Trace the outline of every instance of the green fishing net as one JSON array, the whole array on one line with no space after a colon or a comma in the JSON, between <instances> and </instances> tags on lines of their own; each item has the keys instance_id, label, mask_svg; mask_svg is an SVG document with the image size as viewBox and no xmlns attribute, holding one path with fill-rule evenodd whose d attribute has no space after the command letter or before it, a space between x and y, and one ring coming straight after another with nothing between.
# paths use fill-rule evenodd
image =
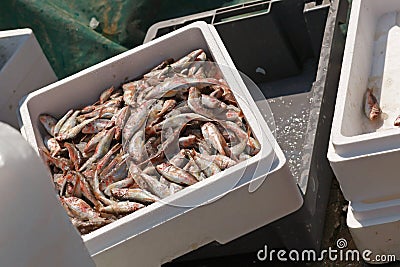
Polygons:
<instances>
[{"instance_id":1,"label":"green fishing net","mask_svg":"<svg viewBox=\"0 0 400 267\"><path fill-rule=\"evenodd\" d=\"M113 0L0 0L0 30L28 27L32 29L54 70L59 78L63 78L129 49L141 44L149 27L154 23L164 20L197 13L208 10L240 3L247 0Z\"/></svg>"}]
</instances>

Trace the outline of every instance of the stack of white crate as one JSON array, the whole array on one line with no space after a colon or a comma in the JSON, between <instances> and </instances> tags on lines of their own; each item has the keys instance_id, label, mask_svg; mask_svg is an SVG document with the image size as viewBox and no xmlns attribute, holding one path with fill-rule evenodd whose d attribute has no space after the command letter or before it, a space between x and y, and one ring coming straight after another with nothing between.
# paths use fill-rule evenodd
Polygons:
<instances>
[{"instance_id":1,"label":"stack of white crate","mask_svg":"<svg viewBox=\"0 0 400 267\"><path fill-rule=\"evenodd\" d=\"M400 153L400 128L393 125L394 121L400 112L400 0L354 0L352 6L345 51L331 135L328 157L346 199L350 201L348 212L347 223L355 243L359 250L370 249L374 255L387 254L393 254L400 260L400 177L399 173ZM364 110L365 97L367 88L372 89L378 100L383 112L381 118L376 121L370 121L366 116Z\"/></svg>"}]
</instances>

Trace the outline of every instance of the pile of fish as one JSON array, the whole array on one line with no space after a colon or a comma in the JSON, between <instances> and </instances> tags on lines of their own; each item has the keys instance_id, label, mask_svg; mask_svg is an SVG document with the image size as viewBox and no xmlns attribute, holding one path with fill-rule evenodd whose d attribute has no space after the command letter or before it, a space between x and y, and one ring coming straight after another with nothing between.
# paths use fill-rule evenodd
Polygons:
<instances>
[{"instance_id":1,"label":"pile of fish","mask_svg":"<svg viewBox=\"0 0 400 267\"><path fill-rule=\"evenodd\" d=\"M39 151L52 172L53 180L61 202L76 227L82 234L86 234L150 204L160 200L186 187L205 179L257 154L261 146L254 137L251 129L244 117L233 94L222 77L220 69L208 59L205 52L199 48L175 62L171 59L166 60L139 79L124 84L118 89L111 87L101 93L98 101L79 110L69 110L59 120L48 114L40 114L39 119L48 134L43 139L45 146Z\"/></svg>"}]
</instances>

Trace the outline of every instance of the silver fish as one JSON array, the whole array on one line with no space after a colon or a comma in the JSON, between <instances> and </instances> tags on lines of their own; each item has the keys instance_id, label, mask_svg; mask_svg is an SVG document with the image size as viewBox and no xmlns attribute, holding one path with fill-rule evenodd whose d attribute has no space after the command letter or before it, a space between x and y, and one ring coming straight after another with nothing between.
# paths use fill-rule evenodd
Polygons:
<instances>
[{"instance_id":1,"label":"silver fish","mask_svg":"<svg viewBox=\"0 0 400 267\"><path fill-rule=\"evenodd\" d=\"M201 170L197 165L194 160L192 157L183 169L191 174L199 181L203 180L207 178Z\"/></svg>"},{"instance_id":2,"label":"silver fish","mask_svg":"<svg viewBox=\"0 0 400 267\"><path fill-rule=\"evenodd\" d=\"M170 159L169 158L169 163L174 165L175 166L179 168L183 168L188 162L188 161L186 157L186 151L183 149L182 148L179 152Z\"/></svg>"},{"instance_id":3,"label":"silver fish","mask_svg":"<svg viewBox=\"0 0 400 267\"><path fill-rule=\"evenodd\" d=\"M175 128L178 127L183 128L184 125L193 120L207 121L211 120L201 115L194 113L183 113L185 114L181 114L171 117L170 117L159 123L154 126L155 130L160 130L165 126L167 126L171 128Z\"/></svg>"},{"instance_id":4,"label":"silver fish","mask_svg":"<svg viewBox=\"0 0 400 267\"><path fill-rule=\"evenodd\" d=\"M76 197L64 197L66 198L62 198L63 202L67 205L71 213L75 215L77 217L82 220L88 220L100 218L100 214L90 207L91 206L81 199Z\"/></svg>"},{"instance_id":5,"label":"silver fish","mask_svg":"<svg viewBox=\"0 0 400 267\"><path fill-rule=\"evenodd\" d=\"M126 123L125 126L122 131L123 145L125 147L127 142L131 139L131 138L143 125L147 118L148 112L148 111L151 106L155 101L155 100L151 101L148 101L143 103L142 105L135 109L131 111L131 114Z\"/></svg>"},{"instance_id":6,"label":"silver fish","mask_svg":"<svg viewBox=\"0 0 400 267\"><path fill-rule=\"evenodd\" d=\"M257 139L254 138L249 136L248 139L247 145L250 149L249 154L252 156L256 155L261 149L261 146Z\"/></svg>"},{"instance_id":7,"label":"silver fish","mask_svg":"<svg viewBox=\"0 0 400 267\"><path fill-rule=\"evenodd\" d=\"M113 129L108 130L104 137L102 138L96 147L95 153L85 162L79 170L80 171L82 171L86 169L86 168L97 160L104 156L108 151L110 147L111 142L115 132L115 128L111 128Z\"/></svg>"},{"instance_id":8,"label":"silver fish","mask_svg":"<svg viewBox=\"0 0 400 267\"><path fill-rule=\"evenodd\" d=\"M179 146L185 148L190 148L194 146L196 144L197 140L197 136L193 135L187 135L189 136L180 137L179 140Z\"/></svg>"},{"instance_id":9,"label":"silver fish","mask_svg":"<svg viewBox=\"0 0 400 267\"><path fill-rule=\"evenodd\" d=\"M194 176L187 172L169 163L164 163L157 165L156 168L159 172L162 175L170 181L171 181L178 184L185 185L190 185L194 184L198 182L196 178Z\"/></svg>"},{"instance_id":10,"label":"silver fish","mask_svg":"<svg viewBox=\"0 0 400 267\"><path fill-rule=\"evenodd\" d=\"M207 155L199 153L195 152L197 151L193 151L192 150L191 155L196 155L196 156L205 160L209 162L213 162L214 163L222 170L233 166L237 164L237 162L226 156L220 155L221 154L213 155Z\"/></svg>"},{"instance_id":11,"label":"silver fish","mask_svg":"<svg viewBox=\"0 0 400 267\"><path fill-rule=\"evenodd\" d=\"M204 57L205 54L203 50L202 49L198 49L191 52L187 55L183 57L174 63L170 64L172 68L177 68L183 64L185 63L194 61L200 56L201 58Z\"/></svg>"},{"instance_id":12,"label":"silver fish","mask_svg":"<svg viewBox=\"0 0 400 267\"><path fill-rule=\"evenodd\" d=\"M81 190L82 195L92 203L97 208L102 206L102 205L96 198L92 190L92 188L89 184L85 177L80 173L78 172L76 172L74 173L80 177L79 182L80 192Z\"/></svg>"},{"instance_id":13,"label":"silver fish","mask_svg":"<svg viewBox=\"0 0 400 267\"><path fill-rule=\"evenodd\" d=\"M60 145L57 140L53 137L47 135L44 139L44 143L46 147L50 152L51 156L53 156L53 157L59 153L62 150Z\"/></svg>"},{"instance_id":14,"label":"silver fish","mask_svg":"<svg viewBox=\"0 0 400 267\"><path fill-rule=\"evenodd\" d=\"M214 162L210 161L208 161L202 158L195 154L194 153L193 157L195 161L198 166L204 173L207 177L209 177L221 172L221 170Z\"/></svg>"},{"instance_id":15,"label":"silver fish","mask_svg":"<svg viewBox=\"0 0 400 267\"><path fill-rule=\"evenodd\" d=\"M54 128L54 135L58 135L58 132L59 134L61 128L63 125L71 115L74 111L72 109L68 111L57 123Z\"/></svg>"},{"instance_id":16,"label":"silver fish","mask_svg":"<svg viewBox=\"0 0 400 267\"><path fill-rule=\"evenodd\" d=\"M128 83L122 85L123 91L124 91L123 95L123 99L126 104L129 105L135 105L136 103L136 97L135 99L136 93L136 87L137 81L132 82Z\"/></svg>"},{"instance_id":17,"label":"silver fish","mask_svg":"<svg viewBox=\"0 0 400 267\"><path fill-rule=\"evenodd\" d=\"M103 218L100 218L92 219L88 221L83 221L76 218L71 218L71 220L72 224L76 227L81 234L87 234L107 224L112 222L112 220L108 220Z\"/></svg>"},{"instance_id":18,"label":"silver fish","mask_svg":"<svg viewBox=\"0 0 400 267\"><path fill-rule=\"evenodd\" d=\"M134 184L135 182L132 177L128 177L124 179L109 185L108 185L104 191L104 194L111 196L112 194L112 190L117 189L121 189L127 187L128 187ZM123 199L126 200L131 200L129 199Z\"/></svg>"},{"instance_id":19,"label":"silver fish","mask_svg":"<svg viewBox=\"0 0 400 267\"><path fill-rule=\"evenodd\" d=\"M201 97L201 102L206 108L213 109L221 109L226 110L228 106L223 102L214 97L213 97L209 95L202 94Z\"/></svg>"},{"instance_id":20,"label":"silver fish","mask_svg":"<svg viewBox=\"0 0 400 267\"><path fill-rule=\"evenodd\" d=\"M142 180L145 184L143 187L138 183L142 189L146 189L147 190L161 199L166 197L170 195L171 194L169 190L168 186L162 183L154 177L146 174L144 173L139 174L141 175L133 176ZM134 178L136 182L138 181Z\"/></svg>"},{"instance_id":21,"label":"silver fish","mask_svg":"<svg viewBox=\"0 0 400 267\"><path fill-rule=\"evenodd\" d=\"M93 186L93 192L96 198L97 199L106 205L111 205L115 203L115 201L113 201L107 198L100 189L100 184L97 169L95 172L95 175L93 179L93 183L92 188Z\"/></svg>"},{"instance_id":22,"label":"silver fish","mask_svg":"<svg viewBox=\"0 0 400 267\"><path fill-rule=\"evenodd\" d=\"M119 144L114 145L97 163L96 170L98 170L100 172L103 170L106 165L110 162L113 155L117 153L120 149L121 148L121 144L117 143Z\"/></svg>"},{"instance_id":23,"label":"silver fish","mask_svg":"<svg viewBox=\"0 0 400 267\"><path fill-rule=\"evenodd\" d=\"M169 188L171 194L173 194L183 189L184 187L180 185L174 183L170 183Z\"/></svg>"},{"instance_id":24,"label":"silver fish","mask_svg":"<svg viewBox=\"0 0 400 267\"><path fill-rule=\"evenodd\" d=\"M83 159L80 152L79 151L72 143L65 142L64 145L67 149L69 154L69 157L74 165L74 168L77 170L81 164L83 160Z\"/></svg>"},{"instance_id":25,"label":"silver fish","mask_svg":"<svg viewBox=\"0 0 400 267\"><path fill-rule=\"evenodd\" d=\"M239 161L241 161L239 162L244 161L251 158L252 156L249 155L243 152L243 154L242 152L239 156Z\"/></svg>"},{"instance_id":26,"label":"silver fish","mask_svg":"<svg viewBox=\"0 0 400 267\"><path fill-rule=\"evenodd\" d=\"M93 117L95 118L89 119L79 124L65 132L59 134L56 138L58 141L62 141L76 137L81 130L88 124L97 119L97 117Z\"/></svg>"},{"instance_id":27,"label":"silver fish","mask_svg":"<svg viewBox=\"0 0 400 267\"><path fill-rule=\"evenodd\" d=\"M199 150L201 154L210 155L215 155L216 153L216 151L212 145L207 142L203 139L204 140L198 140L198 143L197 143Z\"/></svg>"},{"instance_id":28,"label":"silver fish","mask_svg":"<svg viewBox=\"0 0 400 267\"><path fill-rule=\"evenodd\" d=\"M185 91L192 87L200 88L215 84L219 85L224 86L220 81L212 78L205 78L201 79L195 78L175 78L171 79L167 79L162 83L156 86L146 95L145 99L149 100L152 99L157 99L163 97L168 97L173 96L179 91Z\"/></svg>"},{"instance_id":29,"label":"silver fish","mask_svg":"<svg viewBox=\"0 0 400 267\"><path fill-rule=\"evenodd\" d=\"M71 161L65 158L61 158L52 157L49 152L45 149L40 149L40 153L42 156L46 161L46 162L50 162L56 166L58 168L64 171L65 172L73 169L74 166L73 165Z\"/></svg>"},{"instance_id":30,"label":"silver fish","mask_svg":"<svg viewBox=\"0 0 400 267\"><path fill-rule=\"evenodd\" d=\"M76 119L80 112L79 110L76 110L72 115L67 118L65 122L64 122L59 130L58 134L63 134L67 132L69 130L76 126Z\"/></svg>"},{"instance_id":31,"label":"silver fish","mask_svg":"<svg viewBox=\"0 0 400 267\"><path fill-rule=\"evenodd\" d=\"M157 117L160 117L171 111L176 105L176 100L170 99L169 99L165 101L163 106L162 107L162 108L158 114L157 113Z\"/></svg>"},{"instance_id":32,"label":"silver fish","mask_svg":"<svg viewBox=\"0 0 400 267\"><path fill-rule=\"evenodd\" d=\"M114 139L119 140L121 136L123 128L130 115L128 106L124 106L115 116L115 122L114 120L116 130Z\"/></svg>"},{"instance_id":33,"label":"silver fish","mask_svg":"<svg viewBox=\"0 0 400 267\"><path fill-rule=\"evenodd\" d=\"M213 123L209 122L207 122L201 126L202 133L206 142L207 142L215 148L220 154L226 156L224 155L230 154L230 151L228 146L224 138L218 129Z\"/></svg>"},{"instance_id":34,"label":"silver fish","mask_svg":"<svg viewBox=\"0 0 400 267\"><path fill-rule=\"evenodd\" d=\"M95 149L97 145L100 141L105 135L108 132L105 130L100 132L95 135L89 140L84 148L84 153L87 153L91 151L95 150Z\"/></svg>"},{"instance_id":35,"label":"silver fish","mask_svg":"<svg viewBox=\"0 0 400 267\"><path fill-rule=\"evenodd\" d=\"M141 208L146 207L144 205L139 203L126 201L127 202L116 202L108 206L100 208L99 210L100 212L116 214L116 215L130 213L135 211Z\"/></svg>"},{"instance_id":36,"label":"silver fish","mask_svg":"<svg viewBox=\"0 0 400 267\"><path fill-rule=\"evenodd\" d=\"M114 124L115 123L110 120L106 119L98 119L88 124L81 130L83 134L95 134L105 129L113 126Z\"/></svg>"},{"instance_id":37,"label":"silver fish","mask_svg":"<svg viewBox=\"0 0 400 267\"><path fill-rule=\"evenodd\" d=\"M54 137L55 136L54 131L54 129L57 123L57 120L53 117L49 115L45 114L43 114L39 116L39 120L49 134Z\"/></svg>"},{"instance_id":38,"label":"silver fish","mask_svg":"<svg viewBox=\"0 0 400 267\"><path fill-rule=\"evenodd\" d=\"M142 162L147 158L147 153L145 149L144 135L144 131L142 130L138 130L131 139L128 146L128 153L131 159L134 163L138 164Z\"/></svg>"},{"instance_id":39,"label":"silver fish","mask_svg":"<svg viewBox=\"0 0 400 267\"><path fill-rule=\"evenodd\" d=\"M131 201L143 203L148 204L153 203L159 200L159 198L158 197L153 195L145 190L138 188L134 188L130 189L126 188L121 189L117 188L112 188L111 191L112 196L120 200L127 201Z\"/></svg>"},{"instance_id":40,"label":"silver fish","mask_svg":"<svg viewBox=\"0 0 400 267\"><path fill-rule=\"evenodd\" d=\"M112 85L110 88L103 91L100 96L99 103L102 104L109 99L113 92L114 92L114 88Z\"/></svg>"},{"instance_id":41,"label":"silver fish","mask_svg":"<svg viewBox=\"0 0 400 267\"><path fill-rule=\"evenodd\" d=\"M240 127L235 123L230 121L220 121L220 122L226 129L231 131L238 137L239 143L236 145L230 148L231 153L231 157L240 155L245 149L248 141L248 134Z\"/></svg>"}]
</instances>

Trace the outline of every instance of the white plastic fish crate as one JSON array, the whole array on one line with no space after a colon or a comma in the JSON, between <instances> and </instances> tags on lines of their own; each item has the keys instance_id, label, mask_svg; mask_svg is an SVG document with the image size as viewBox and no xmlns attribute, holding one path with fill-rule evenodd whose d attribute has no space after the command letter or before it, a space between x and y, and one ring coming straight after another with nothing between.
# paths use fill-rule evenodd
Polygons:
<instances>
[{"instance_id":1,"label":"white plastic fish crate","mask_svg":"<svg viewBox=\"0 0 400 267\"><path fill-rule=\"evenodd\" d=\"M17 113L19 100L25 95L37 89L54 82L58 79L56 76L45 56L31 29L18 29L14 30L0 31L0 120L7 123L16 128L18 127Z\"/></svg>"},{"instance_id":2,"label":"white plastic fish crate","mask_svg":"<svg viewBox=\"0 0 400 267\"><path fill-rule=\"evenodd\" d=\"M352 202L349 205L347 215L347 225L358 250L362 252L369 249L373 254L367 256L371 259L367 263L374 264L380 264L394 261L386 256L394 257L397 261L400 260L400 236L399 232L400 226L400 199L388 199L383 199L379 202L374 203ZM382 261L379 259L386 259L386 261Z\"/></svg>"},{"instance_id":3,"label":"white plastic fish crate","mask_svg":"<svg viewBox=\"0 0 400 267\"><path fill-rule=\"evenodd\" d=\"M20 107L23 130L29 143L37 150L42 144L41 135L43 131L38 121L38 116L43 113L60 116L71 108L78 108L95 100L102 90L112 85L117 87L123 82L141 75L167 58L179 58L196 49L201 48L213 58L215 62L223 66L230 66L221 69L227 82L243 110L244 114L258 139L263 140L260 152L255 156L208 179L202 181L164 199L168 203L158 202L137 211L82 237L89 252L98 266L131 266L133 261L136 266L158 266L212 241L225 243L278 219L298 209L302 204L302 198L288 167L284 156L271 133L265 121L235 68L214 27L202 22L196 22L167 35L114 57L28 95ZM249 193L249 184L254 172L259 182L268 174L265 180L256 191ZM167 204L172 202L189 204L205 202L212 199L217 199L206 205L195 207L179 207ZM239 174L243 178L235 185L229 187ZM240 99L244 99L249 105L243 107Z\"/></svg>"},{"instance_id":4,"label":"white plastic fish crate","mask_svg":"<svg viewBox=\"0 0 400 267\"><path fill-rule=\"evenodd\" d=\"M330 148L328 152L328 157L333 170L340 183L345 198L352 201L370 200L399 193L400 183L397 166L400 159L400 128L394 126L394 120L400 113L400 45L400 2L395 0L353 0L344 57L331 133ZM371 122L364 113L365 94L368 88L373 89L383 111L381 118L375 122Z\"/></svg>"}]
</instances>

